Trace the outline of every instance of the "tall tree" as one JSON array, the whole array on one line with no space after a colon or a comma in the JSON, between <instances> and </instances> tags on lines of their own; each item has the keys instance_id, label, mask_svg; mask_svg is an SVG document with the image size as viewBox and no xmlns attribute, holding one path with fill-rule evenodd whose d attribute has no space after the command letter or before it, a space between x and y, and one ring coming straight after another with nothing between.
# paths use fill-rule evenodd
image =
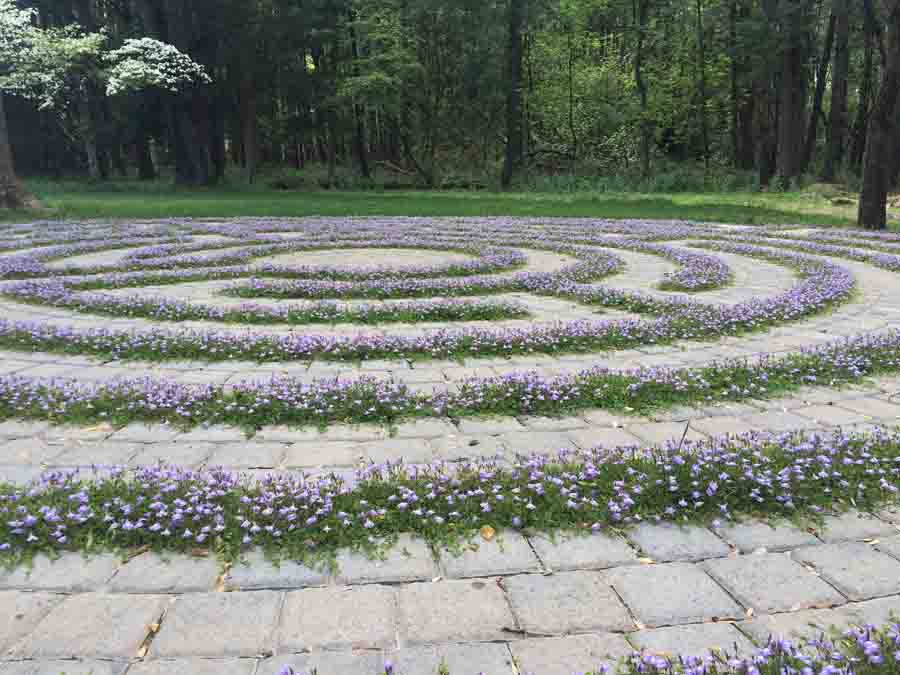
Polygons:
<instances>
[{"instance_id":1,"label":"tall tree","mask_svg":"<svg viewBox=\"0 0 900 675\"><path fill-rule=\"evenodd\" d=\"M514 174L522 163L523 140L522 92L523 86L523 44L522 35L525 22L526 0L509 0L508 55L508 76L506 110L506 145L504 162L501 178L501 185L505 188L510 187Z\"/></svg>"},{"instance_id":2,"label":"tall tree","mask_svg":"<svg viewBox=\"0 0 900 675\"><path fill-rule=\"evenodd\" d=\"M806 73L807 62L810 0L782 0L781 11L781 59L779 75L779 109L777 174L787 185L800 176L804 168L805 136L804 132L808 81Z\"/></svg>"},{"instance_id":3,"label":"tall tree","mask_svg":"<svg viewBox=\"0 0 900 675\"><path fill-rule=\"evenodd\" d=\"M0 208L22 208L30 204L31 198L25 190L16 174L10 141L6 116L3 105L3 95L0 91Z\"/></svg>"},{"instance_id":4,"label":"tall tree","mask_svg":"<svg viewBox=\"0 0 900 675\"><path fill-rule=\"evenodd\" d=\"M873 91L875 87L874 64L874 57L876 37L876 32L867 14L864 23L863 33L864 39L864 56L856 113L852 127L851 133L849 157L849 165L855 170L861 170L865 148L869 114L872 102Z\"/></svg>"},{"instance_id":5,"label":"tall tree","mask_svg":"<svg viewBox=\"0 0 900 675\"><path fill-rule=\"evenodd\" d=\"M834 64L831 81L831 97L827 128L825 157L821 177L823 181L833 181L843 162L845 142L848 125L848 95L849 85L848 81L850 60L849 38L850 32L850 16L848 0L833 0L832 13L835 20Z\"/></svg>"},{"instance_id":6,"label":"tall tree","mask_svg":"<svg viewBox=\"0 0 900 675\"><path fill-rule=\"evenodd\" d=\"M640 107L639 134L639 146L641 175L645 177L650 174L650 147L653 133L649 113L647 84L644 75L645 43L649 13L649 0L632 0L632 10L636 36L636 41L633 59L634 81Z\"/></svg>"},{"instance_id":7,"label":"tall tree","mask_svg":"<svg viewBox=\"0 0 900 675\"><path fill-rule=\"evenodd\" d=\"M805 148L803 162L803 169L806 170L813 158L817 145L819 121L822 114L822 109L835 32L836 16L833 11L828 20L821 58L816 72L815 89L812 108L809 117L805 141Z\"/></svg>"},{"instance_id":8,"label":"tall tree","mask_svg":"<svg viewBox=\"0 0 900 675\"><path fill-rule=\"evenodd\" d=\"M877 22L872 0L864 0L865 10L872 14L876 24L887 28L883 32L881 50L884 57L884 63L880 87L869 117L863 172L863 179L858 212L858 225L870 229L885 229L887 221L887 200L891 180L895 171L895 159L897 144L897 103L900 96L900 0L882 0L881 22Z\"/></svg>"}]
</instances>

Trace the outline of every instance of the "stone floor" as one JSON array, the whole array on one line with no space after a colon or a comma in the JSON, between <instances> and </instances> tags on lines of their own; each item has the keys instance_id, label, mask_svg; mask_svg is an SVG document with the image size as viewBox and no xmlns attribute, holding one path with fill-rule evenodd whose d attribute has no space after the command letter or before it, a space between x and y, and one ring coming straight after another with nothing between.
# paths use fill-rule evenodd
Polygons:
<instances>
[{"instance_id":1,"label":"stone floor","mask_svg":"<svg viewBox=\"0 0 900 675\"><path fill-rule=\"evenodd\" d=\"M319 675L374 675L388 658L402 675L432 675L443 659L453 673L569 675L642 648L696 653L713 647L748 649L774 635L865 621L881 622L900 609L900 513L889 511L831 518L820 531L752 522L716 530L650 525L602 535L556 541L508 532L489 542L478 539L459 556L408 539L378 562L345 551L336 570L328 573L288 562L276 568L255 551L228 569L211 557L159 557L147 552L133 558L64 556L53 564L41 557L32 568L0 572L0 675L119 674L269 675L289 663L302 672L317 667ZM843 389L807 388L785 399L665 411L651 417L619 416L596 410L564 418L428 419L392 428L335 425L324 432L268 427L248 439L238 429L214 427L182 432L164 427L72 428L17 422L0 423L0 480L24 483L50 468L165 461L194 467L221 466L255 475L284 471L337 472L350 478L360 462L404 459L411 463L493 456L509 460L517 454L601 445L652 444L733 433L900 424L900 376ZM97 381L146 373L183 382L229 384L281 373L307 379L364 374L395 379L427 393L452 388L462 379L533 369L550 376L600 365L615 367L702 365L717 360L786 352L841 336L900 327L900 289L895 273L846 260L834 260L854 273L859 289L854 299L829 313L752 336L605 353L448 361L382 361L356 365L324 363L122 363L38 353L0 352L0 373ZM735 285L695 296L701 301L729 303L782 292L795 281L789 269L739 256L719 253L735 273ZM153 322L74 314L0 300L3 317L78 326L143 327ZM610 249L628 264L608 285L650 292L673 264L654 256ZM585 308L556 299L517 295L541 322L595 316ZM315 332L391 332L415 335L426 326L316 327ZM572 261L563 256L527 251L537 269L555 269ZM160 294L201 299L212 285L157 288ZM84 261L116 260L122 251L85 255Z\"/></svg>"},{"instance_id":2,"label":"stone floor","mask_svg":"<svg viewBox=\"0 0 900 675\"><path fill-rule=\"evenodd\" d=\"M443 659L453 673L570 675L643 648L661 652L699 653L714 648L748 651L772 635L797 635L859 622L883 623L900 610L900 533L895 514L850 514L830 519L819 532L750 521L718 530L647 524L624 532L554 540L505 532L490 542L477 539L459 555L433 550L420 540L405 539L380 562L347 552L338 556L338 570L332 573L287 562L275 567L257 553L248 553L247 560L224 569L214 558L166 557L147 552L125 562L111 555L85 559L71 553L53 562L39 557L29 574L21 569L0 574L0 605L7 620L0 625L0 673L94 673L275 674L287 663L301 670L317 667L319 674L374 675L386 659L407 675L433 675Z\"/></svg>"}]
</instances>

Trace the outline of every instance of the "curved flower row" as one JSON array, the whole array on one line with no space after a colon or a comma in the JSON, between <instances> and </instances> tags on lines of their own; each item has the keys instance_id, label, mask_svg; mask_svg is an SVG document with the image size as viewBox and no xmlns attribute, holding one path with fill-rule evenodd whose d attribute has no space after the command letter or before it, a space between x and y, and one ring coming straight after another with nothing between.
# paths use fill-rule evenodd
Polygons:
<instances>
[{"instance_id":1,"label":"curved flower row","mask_svg":"<svg viewBox=\"0 0 900 675\"><path fill-rule=\"evenodd\" d=\"M94 265L69 265L50 268L40 262L78 254L154 242L146 239L134 240L131 245L124 240L108 242L91 242L57 247L0 259L0 278L35 278L57 276L96 275L105 273L247 264L253 260L267 255L341 248L380 248L393 247L456 250L476 256L477 259L438 265L390 266L373 266L361 269L314 265L292 266L265 264L255 274L298 278L371 279L401 277L463 276L475 273L491 273L523 265L527 259L521 252L493 247L478 248L462 245L447 245L438 239L418 237L360 240L355 237L348 239L323 238L306 241L285 240L237 242L227 245L219 242L193 245L188 242L179 242L169 246L151 246L140 249L116 262ZM194 250L214 250L210 253L193 253Z\"/></svg>"},{"instance_id":2,"label":"curved flower row","mask_svg":"<svg viewBox=\"0 0 900 675\"><path fill-rule=\"evenodd\" d=\"M26 486L0 486L0 548L8 558L18 559L38 551L81 550L146 546L183 551L199 544L211 545L233 560L245 546L260 546L281 556L303 560L326 555L349 543L362 547L407 532L442 541L465 536L484 526L546 530L625 526L643 521L692 520L714 524L752 514L799 518L851 507L869 510L896 501L900 482L900 435L880 429L868 434L785 434L775 437L752 434L650 448L629 447L519 456L509 467L488 459L460 464L436 463L426 466L389 463L361 467L352 486L336 475L314 478L300 474L274 474L257 481L218 469L195 471L168 465L116 468L83 478L77 471L50 472Z\"/></svg>"},{"instance_id":3,"label":"curved flower row","mask_svg":"<svg viewBox=\"0 0 900 675\"><path fill-rule=\"evenodd\" d=\"M617 267L606 255L574 265L568 274L543 275L524 273L510 277L532 292L544 292L591 304L621 307L633 311L657 314L661 318L594 321L584 320L522 328L485 329L476 328L430 331L415 336L300 334L230 333L194 330L168 332L157 328L139 331L61 327L43 323L0 321L0 345L6 348L96 354L117 358L226 360L232 358L267 361L322 359L343 360L386 358L439 358L469 355L572 352L627 348L632 346L741 333L797 319L823 310L849 296L855 282L845 268L805 256L746 245L709 244L723 250L772 259L796 266L804 278L787 292L730 306L714 306L677 298L657 299L646 295L580 283L580 279Z\"/></svg>"},{"instance_id":4,"label":"curved flower row","mask_svg":"<svg viewBox=\"0 0 900 675\"><path fill-rule=\"evenodd\" d=\"M332 298L351 299L355 298L386 299L420 297L479 295L517 291L544 292L552 294L558 284L569 281L595 281L621 270L622 261L613 255L577 247L555 245L547 249L578 256L579 261L556 272L545 273L523 272L504 277L481 275L442 279L425 278L367 279L352 281L304 279L296 280L275 280L252 278L225 289L222 293L245 298L302 298L317 299ZM276 276L286 276L280 268L274 268Z\"/></svg>"},{"instance_id":5,"label":"curved flower row","mask_svg":"<svg viewBox=\"0 0 900 675\"><path fill-rule=\"evenodd\" d=\"M524 318L530 316L529 312L517 304L506 302L446 299L365 305L350 305L329 301L322 301L298 305L274 306L246 303L233 307L227 307L189 302L163 297L148 297L139 295L117 296L104 293L73 292L60 281L21 282L3 289L3 295L18 301L101 315L144 318L160 321L212 321L247 324L280 324L301 325L323 323L411 323L433 321L470 321Z\"/></svg>"},{"instance_id":6,"label":"curved flower row","mask_svg":"<svg viewBox=\"0 0 900 675\"><path fill-rule=\"evenodd\" d=\"M150 378L114 380L100 383L80 383L63 379L42 379L11 375L0 377L0 419L39 419L62 423L98 423L162 422L184 427L200 424L227 424L251 430L270 424L317 425L339 422L393 422L402 418L486 415L556 415L597 408L630 412L646 412L667 405L701 405L724 400L740 400L778 395L808 384L836 386L871 375L900 372L900 330L884 334L857 336L776 358L765 356L757 360L732 360L695 368L649 368L618 371L599 367L575 374L548 377L534 371L464 381L458 388L426 394L412 392L404 383L364 377L356 380L325 379L307 383L287 376L226 386L184 384Z\"/></svg>"},{"instance_id":7,"label":"curved flower row","mask_svg":"<svg viewBox=\"0 0 900 675\"><path fill-rule=\"evenodd\" d=\"M878 267L894 271L900 271L900 255L895 255L885 252L852 246L822 243L818 240L813 241L800 238L791 238L787 239L769 236L763 237L743 235L728 238L733 242L742 242L767 246L776 246L781 249L788 249L800 251L810 254L843 258L872 264Z\"/></svg>"},{"instance_id":8,"label":"curved flower row","mask_svg":"<svg viewBox=\"0 0 900 675\"><path fill-rule=\"evenodd\" d=\"M0 257L0 280L7 279L48 276L59 271L49 267L43 264L48 261L89 253L134 247L159 242L161 239L151 239L142 234L131 237L107 238L97 241L82 241L78 243L49 246L40 248L36 250L14 255L7 255ZM176 241L173 237L162 241Z\"/></svg>"}]
</instances>

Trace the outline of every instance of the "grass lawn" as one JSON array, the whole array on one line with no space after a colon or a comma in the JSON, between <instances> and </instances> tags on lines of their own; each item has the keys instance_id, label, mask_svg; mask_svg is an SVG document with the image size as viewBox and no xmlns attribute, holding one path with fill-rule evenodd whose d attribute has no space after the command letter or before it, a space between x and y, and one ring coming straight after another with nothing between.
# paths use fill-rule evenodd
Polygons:
<instances>
[{"instance_id":1,"label":"grass lawn","mask_svg":"<svg viewBox=\"0 0 900 675\"><path fill-rule=\"evenodd\" d=\"M153 189L142 189L138 183L105 187L70 182L57 184L39 181L27 185L45 206L44 210L25 212L7 212L0 217L8 222L41 218L68 219L332 215L337 216L368 215L453 216L581 216L616 219L677 219L749 224L788 223L841 226L854 225L855 206L834 206L827 198L811 193L627 193L593 192L561 193L547 192L385 191L282 191L241 188L181 190L159 185Z\"/></svg>"}]
</instances>

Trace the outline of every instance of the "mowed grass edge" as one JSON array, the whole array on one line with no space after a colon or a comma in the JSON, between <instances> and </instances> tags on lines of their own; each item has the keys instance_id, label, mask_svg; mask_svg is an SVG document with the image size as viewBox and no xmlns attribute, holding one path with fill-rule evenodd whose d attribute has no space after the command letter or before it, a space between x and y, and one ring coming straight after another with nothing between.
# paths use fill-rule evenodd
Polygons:
<instances>
[{"instance_id":1,"label":"mowed grass edge","mask_svg":"<svg viewBox=\"0 0 900 675\"><path fill-rule=\"evenodd\" d=\"M150 191L100 191L95 187L76 188L70 183L60 188L42 181L32 188L45 208L38 210L0 213L1 220L18 222L37 219L90 219L269 216L538 216L684 220L745 224L792 224L830 226L852 226L855 220L854 206L833 206L828 199L809 193L624 193L590 192L568 193L442 191L306 191L300 192L217 189Z\"/></svg>"}]
</instances>

